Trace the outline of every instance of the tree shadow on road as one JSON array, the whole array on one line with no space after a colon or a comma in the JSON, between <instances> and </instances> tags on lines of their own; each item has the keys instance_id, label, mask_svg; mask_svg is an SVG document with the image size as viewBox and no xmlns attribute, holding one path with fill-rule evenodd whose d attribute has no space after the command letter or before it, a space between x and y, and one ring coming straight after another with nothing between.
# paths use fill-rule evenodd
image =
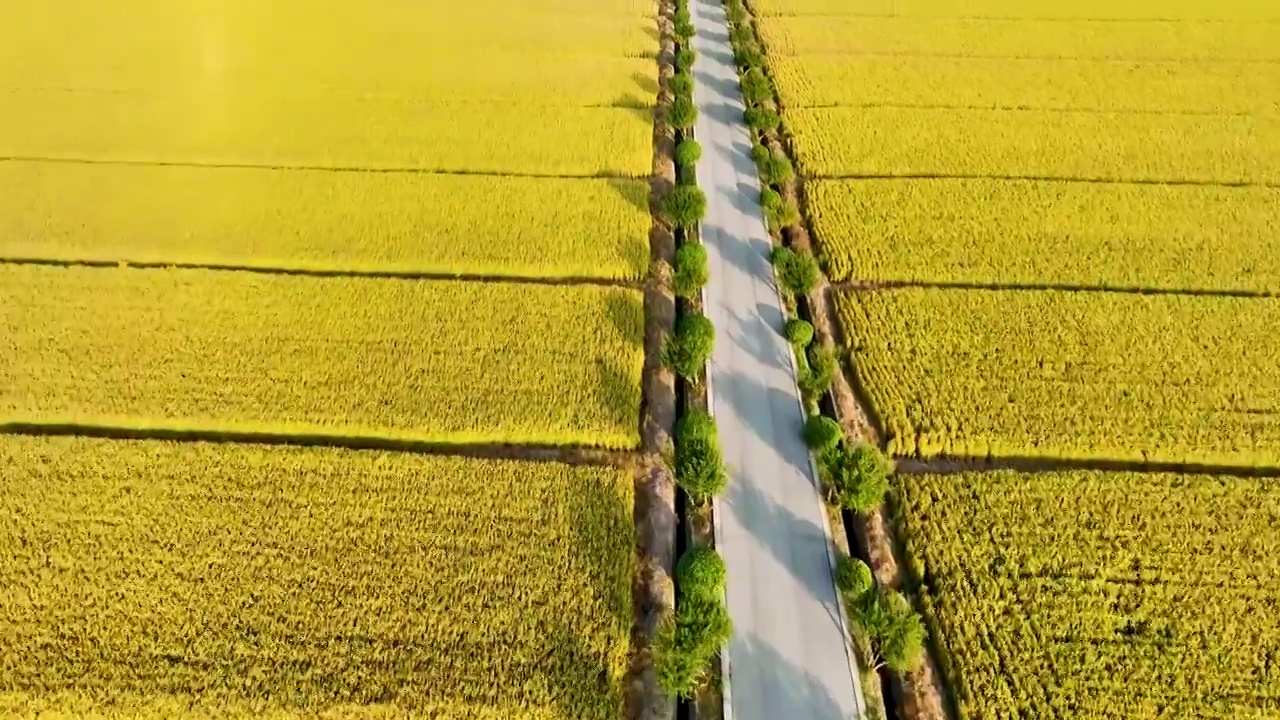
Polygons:
<instances>
[{"instance_id":1,"label":"tree shadow on road","mask_svg":"<svg viewBox=\"0 0 1280 720\"><path fill-rule=\"evenodd\" d=\"M828 553L831 542L821 523L798 516L788 508L767 496L754 483L734 482L732 478L723 500L762 547L769 551L776 561L788 570L807 594L820 603L837 628L840 621L838 601L834 587ZM812 503L821 510L816 493Z\"/></svg>"},{"instance_id":2,"label":"tree shadow on road","mask_svg":"<svg viewBox=\"0 0 1280 720\"><path fill-rule=\"evenodd\" d=\"M734 720L773 720L784 715L771 714L778 711L803 709L803 715L786 715L786 717L802 717L806 720L852 720L856 708L843 708L815 676L782 655L765 640L754 634L749 633L740 639L735 639L732 649L731 663L751 666L760 670L750 686L743 684L730 685L735 697L765 698L764 703L734 702Z\"/></svg>"}]
</instances>

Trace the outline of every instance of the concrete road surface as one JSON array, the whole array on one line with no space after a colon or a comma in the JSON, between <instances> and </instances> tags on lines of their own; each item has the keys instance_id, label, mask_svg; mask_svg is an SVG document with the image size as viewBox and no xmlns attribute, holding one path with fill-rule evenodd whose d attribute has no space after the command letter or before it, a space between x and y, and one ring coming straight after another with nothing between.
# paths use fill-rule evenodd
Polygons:
<instances>
[{"instance_id":1,"label":"concrete road surface","mask_svg":"<svg viewBox=\"0 0 1280 720\"><path fill-rule=\"evenodd\" d=\"M724 10L717 0L690 0L695 29L695 99L700 113L694 132L704 151L697 167L698 182L708 196L708 211L700 230L710 258L710 281L704 294L708 314L718 331L709 373L713 407L730 476L729 487L716 506L718 544L727 566L727 605L736 630L726 650L728 720L847 720L860 716L863 704L833 579L829 528L802 435L803 415L794 378L794 360L781 333L784 317L768 259L771 244L758 203L759 185L732 56Z\"/></svg>"}]
</instances>

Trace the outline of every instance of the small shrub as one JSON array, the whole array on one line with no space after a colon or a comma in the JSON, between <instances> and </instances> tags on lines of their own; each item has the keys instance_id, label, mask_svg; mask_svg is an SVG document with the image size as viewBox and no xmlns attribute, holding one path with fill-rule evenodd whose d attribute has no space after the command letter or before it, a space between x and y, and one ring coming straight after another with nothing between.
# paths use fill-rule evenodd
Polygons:
<instances>
[{"instance_id":1,"label":"small shrub","mask_svg":"<svg viewBox=\"0 0 1280 720\"><path fill-rule=\"evenodd\" d=\"M701 158L701 149L700 145L697 141L690 138L686 138L679 143L675 149L675 160L678 165L683 166L692 166Z\"/></svg>"},{"instance_id":2,"label":"small shrub","mask_svg":"<svg viewBox=\"0 0 1280 720\"><path fill-rule=\"evenodd\" d=\"M696 58L695 52L689 48L683 48L675 54L675 67L678 72L688 72L692 67Z\"/></svg>"},{"instance_id":3,"label":"small shrub","mask_svg":"<svg viewBox=\"0 0 1280 720\"><path fill-rule=\"evenodd\" d=\"M710 662L732 635L732 624L724 605L717 600L682 594L674 614L664 621L655 637L654 660L660 687L669 695L691 698L698 687Z\"/></svg>"},{"instance_id":4,"label":"small shrub","mask_svg":"<svg viewBox=\"0 0 1280 720\"><path fill-rule=\"evenodd\" d=\"M814 415L807 420L804 430L804 439L809 448L820 455L836 447L843 437L843 432L840 426L834 419L820 415Z\"/></svg>"},{"instance_id":5,"label":"small shrub","mask_svg":"<svg viewBox=\"0 0 1280 720\"><path fill-rule=\"evenodd\" d=\"M770 152L766 156L757 161L761 178L765 183L773 185L781 185L793 179L795 175L793 166L785 154L778 152Z\"/></svg>"},{"instance_id":6,"label":"small shrub","mask_svg":"<svg viewBox=\"0 0 1280 720\"><path fill-rule=\"evenodd\" d=\"M676 251L672 281L674 291L678 296L686 298L694 297L705 286L709 279L708 261L705 247L698 243L685 243Z\"/></svg>"},{"instance_id":7,"label":"small shrub","mask_svg":"<svg viewBox=\"0 0 1280 720\"><path fill-rule=\"evenodd\" d=\"M687 40L695 35L696 31L693 25L687 20L681 21L678 16L674 24L674 32L677 38L683 40Z\"/></svg>"},{"instance_id":8,"label":"small shrub","mask_svg":"<svg viewBox=\"0 0 1280 720\"><path fill-rule=\"evenodd\" d=\"M663 201L664 215L674 224L679 227L688 228L694 227L705 216L706 208L706 197L702 190L694 185L680 185L671 191Z\"/></svg>"},{"instance_id":9,"label":"small shrub","mask_svg":"<svg viewBox=\"0 0 1280 720\"><path fill-rule=\"evenodd\" d=\"M744 113L744 119L748 126L759 133L765 133L775 131L780 125L781 120L778 114L772 110L764 107L751 106L746 109Z\"/></svg>"},{"instance_id":10,"label":"small shrub","mask_svg":"<svg viewBox=\"0 0 1280 720\"><path fill-rule=\"evenodd\" d=\"M814 328L810 323L802 319L797 318L793 318L788 320L785 326L784 334L790 344L798 349L807 348L812 341L814 334Z\"/></svg>"},{"instance_id":11,"label":"small shrub","mask_svg":"<svg viewBox=\"0 0 1280 720\"><path fill-rule=\"evenodd\" d=\"M887 666L898 673L905 673L917 667L922 656L926 630L920 616L901 593L890 590L883 592L868 592L848 605L851 620L860 626L870 639L876 668Z\"/></svg>"},{"instance_id":12,"label":"small shrub","mask_svg":"<svg viewBox=\"0 0 1280 720\"><path fill-rule=\"evenodd\" d=\"M734 59L736 64L741 67L752 68L764 66L764 55L762 50L756 42L752 41L735 46L734 53Z\"/></svg>"},{"instance_id":13,"label":"small shrub","mask_svg":"<svg viewBox=\"0 0 1280 720\"><path fill-rule=\"evenodd\" d=\"M848 599L853 600L860 598L873 588L874 584L871 570L867 564L858 559L841 555L837 563L836 576L836 584L841 593Z\"/></svg>"},{"instance_id":14,"label":"small shrub","mask_svg":"<svg viewBox=\"0 0 1280 720\"><path fill-rule=\"evenodd\" d=\"M772 84L761 68L753 67L743 74L740 80L740 85L744 99L749 105L757 105L771 98L773 94Z\"/></svg>"},{"instance_id":15,"label":"small shrub","mask_svg":"<svg viewBox=\"0 0 1280 720\"><path fill-rule=\"evenodd\" d=\"M674 472L677 484L683 489L695 505L702 505L723 491L727 483L727 477L719 447L716 427L713 419L705 412L695 411L684 415L677 423L675 434Z\"/></svg>"},{"instance_id":16,"label":"small shrub","mask_svg":"<svg viewBox=\"0 0 1280 720\"><path fill-rule=\"evenodd\" d=\"M691 23L691 13L687 6L680 6L675 12L673 16L673 20L675 24L686 23Z\"/></svg>"},{"instance_id":17,"label":"small shrub","mask_svg":"<svg viewBox=\"0 0 1280 720\"><path fill-rule=\"evenodd\" d=\"M837 502L841 507L858 512L866 512L877 507L882 503L889 486L889 475L893 469L892 462L883 456L878 449L865 443L848 444L843 442L840 447L826 454L823 459L823 473Z\"/></svg>"},{"instance_id":18,"label":"small shrub","mask_svg":"<svg viewBox=\"0 0 1280 720\"><path fill-rule=\"evenodd\" d=\"M738 46L754 42L755 38L752 28L744 24L735 24L730 33L730 41L733 46Z\"/></svg>"},{"instance_id":19,"label":"small shrub","mask_svg":"<svg viewBox=\"0 0 1280 720\"><path fill-rule=\"evenodd\" d=\"M757 143L752 146L751 156L754 162L758 165L764 162L769 157L770 153L769 149L759 143Z\"/></svg>"},{"instance_id":20,"label":"small shrub","mask_svg":"<svg viewBox=\"0 0 1280 720\"><path fill-rule=\"evenodd\" d=\"M669 81L669 86L674 96L679 97L687 97L691 98L693 90L694 82L690 73L686 72L680 72L673 75Z\"/></svg>"},{"instance_id":21,"label":"small shrub","mask_svg":"<svg viewBox=\"0 0 1280 720\"><path fill-rule=\"evenodd\" d=\"M669 115L670 124L676 129L685 130L692 127L697 119L698 111L691 97L683 96L677 96L672 103Z\"/></svg>"},{"instance_id":22,"label":"small shrub","mask_svg":"<svg viewBox=\"0 0 1280 720\"><path fill-rule=\"evenodd\" d=\"M687 550L676 565L676 579L682 595L691 596L700 596L717 599L722 596L725 584L726 572L724 561L714 549L707 547L698 547Z\"/></svg>"},{"instance_id":23,"label":"small shrub","mask_svg":"<svg viewBox=\"0 0 1280 720\"><path fill-rule=\"evenodd\" d=\"M715 330L710 320L700 315L688 315L678 320L674 333L669 337L663 350L664 360L670 368L683 378L694 380L700 379L704 372L706 363L710 356L714 347Z\"/></svg>"},{"instance_id":24,"label":"small shrub","mask_svg":"<svg viewBox=\"0 0 1280 720\"><path fill-rule=\"evenodd\" d=\"M739 2L734 3L730 3L727 9L727 18L730 23L735 26L744 26L749 19L749 15L744 5Z\"/></svg>"},{"instance_id":25,"label":"small shrub","mask_svg":"<svg viewBox=\"0 0 1280 720\"><path fill-rule=\"evenodd\" d=\"M817 286L821 278L821 271L816 261L809 252L797 252L782 246L774 248L771 258L778 280L782 287L794 295L806 295Z\"/></svg>"},{"instance_id":26,"label":"small shrub","mask_svg":"<svg viewBox=\"0 0 1280 720\"><path fill-rule=\"evenodd\" d=\"M771 228L779 229L799 222L799 212L794 202L784 200L780 194L771 189L762 192L762 207L766 220ZM769 197L764 197L767 192Z\"/></svg>"},{"instance_id":27,"label":"small shrub","mask_svg":"<svg viewBox=\"0 0 1280 720\"><path fill-rule=\"evenodd\" d=\"M766 187L761 190L760 204L767 220L771 214L779 212L783 204L783 200L780 194L771 188Z\"/></svg>"},{"instance_id":28,"label":"small shrub","mask_svg":"<svg viewBox=\"0 0 1280 720\"><path fill-rule=\"evenodd\" d=\"M805 358L807 369L798 382L802 393L806 399L815 402L824 393L828 390L839 368L836 353L832 348L817 346L810 348Z\"/></svg>"}]
</instances>

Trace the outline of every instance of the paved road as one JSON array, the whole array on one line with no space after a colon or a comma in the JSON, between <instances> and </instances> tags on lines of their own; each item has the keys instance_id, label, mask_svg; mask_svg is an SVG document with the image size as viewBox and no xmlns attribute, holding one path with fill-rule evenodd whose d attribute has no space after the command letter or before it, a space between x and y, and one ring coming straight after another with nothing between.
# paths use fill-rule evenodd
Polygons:
<instances>
[{"instance_id":1,"label":"paved road","mask_svg":"<svg viewBox=\"0 0 1280 720\"><path fill-rule=\"evenodd\" d=\"M700 113L694 132L704 151L697 166L698 182L708 196L708 212L700 230L710 258L710 281L705 293L707 312L718 332L709 374L715 414L730 475L730 486L716 506L718 542L727 565L727 603L736 630L726 652L729 679L726 703L729 720L847 720L860 714L862 706L833 580L829 530L801 434L803 415L794 379L794 361L781 333L784 318L768 258L770 242L758 203L759 186L748 131L742 121L742 105L723 8L717 0L691 0L696 36L695 97Z\"/></svg>"}]
</instances>

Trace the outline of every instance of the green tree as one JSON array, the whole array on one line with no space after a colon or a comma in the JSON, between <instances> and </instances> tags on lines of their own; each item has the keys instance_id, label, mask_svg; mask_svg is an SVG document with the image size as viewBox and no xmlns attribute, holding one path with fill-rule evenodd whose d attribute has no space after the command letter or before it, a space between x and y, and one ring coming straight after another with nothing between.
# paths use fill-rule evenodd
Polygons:
<instances>
[{"instance_id":1,"label":"green tree","mask_svg":"<svg viewBox=\"0 0 1280 720\"><path fill-rule=\"evenodd\" d=\"M917 667L923 655L926 631L922 618L915 612L910 603L900 592L890 590L882 592L868 592L848 604L851 621L859 625L870 641L876 669L885 666L898 673L905 673Z\"/></svg>"},{"instance_id":2,"label":"green tree","mask_svg":"<svg viewBox=\"0 0 1280 720\"><path fill-rule=\"evenodd\" d=\"M678 96L673 100L668 118L673 128L684 130L690 128L696 123L698 111L690 96Z\"/></svg>"},{"instance_id":3,"label":"green tree","mask_svg":"<svg viewBox=\"0 0 1280 720\"><path fill-rule=\"evenodd\" d=\"M695 140L691 138L685 138L678 143L675 149L675 160L678 165L686 167L694 165L701 157L701 148L699 143Z\"/></svg>"},{"instance_id":4,"label":"green tree","mask_svg":"<svg viewBox=\"0 0 1280 720\"><path fill-rule=\"evenodd\" d=\"M836 447L843 438L843 432L838 422L831 418L820 415L812 415L806 422L804 430L804 438L808 447L820 456Z\"/></svg>"},{"instance_id":5,"label":"green tree","mask_svg":"<svg viewBox=\"0 0 1280 720\"><path fill-rule=\"evenodd\" d=\"M680 376L689 380L699 380L705 371L705 366L714 348L715 330L710 320L703 316L694 314L682 317L677 321L674 333L668 337L663 353L665 363Z\"/></svg>"},{"instance_id":6,"label":"green tree","mask_svg":"<svg viewBox=\"0 0 1280 720\"><path fill-rule=\"evenodd\" d=\"M686 551L677 563L676 572L676 580L681 593L688 595L697 595L718 599L723 595L726 578L726 569L723 559L712 547L695 547Z\"/></svg>"},{"instance_id":7,"label":"green tree","mask_svg":"<svg viewBox=\"0 0 1280 720\"><path fill-rule=\"evenodd\" d=\"M844 442L823 456L821 467L830 492L837 504L844 508L858 512L866 512L877 507L882 503L889 486L889 477L894 465L876 448L866 443L852 443Z\"/></svg>"},{"instance_id":8,"label":"green tree","mask_svg":"<svg viewBox=\"0 0 1280 720\"><path fill-rule=\"evenodd\" d=\"M686 414L677 422L674 440L675 447L673 468L677 484L695 505L701 506L723 491L728 479L719 446L716 426L713 418L705 412L695 410Z\"/></svg>"},{"instance_id":9,"label":"green tree","mask_svg":"<svg viewBox=\"0 0 1280 720\"><path fill-rule=\"evenodd\" d=\"M841 556L837 564L836 579L837 586L844 597L851 601L855 601L873 589L874 583L872 572L868 565L861 560L847 556Z\"/></svg>"},{"instance_id":10,"label":"green tree","mask_svg":"<svg viewBox=\"0 0 1280 720\"><path fill-rule=\"evenodd\" d=\"M664 200L663 207L665 216L677 227L690 228L696 226L705 216L707 201L705 195L701 189L694 185L680 185L671 191Z\"/></svg>"}]
</instances>

